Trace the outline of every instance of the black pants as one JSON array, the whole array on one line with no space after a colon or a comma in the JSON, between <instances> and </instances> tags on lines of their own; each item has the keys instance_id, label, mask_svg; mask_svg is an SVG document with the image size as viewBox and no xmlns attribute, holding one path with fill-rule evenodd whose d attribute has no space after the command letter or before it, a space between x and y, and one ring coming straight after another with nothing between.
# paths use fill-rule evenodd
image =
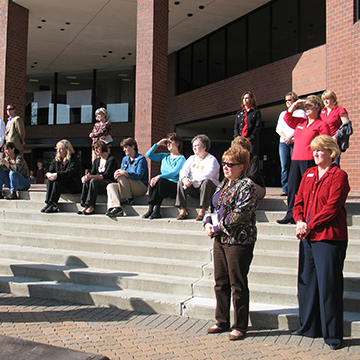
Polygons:
<instances>
[{"instance_id":1,"label":"black pants","mask_svg":"<svg viewBox=\"0 0 360 360\"><path fill-rule=\"evenodd\" d=\"M297 192L303 175L308 168L315 166L314 160L292 160L290 167L288 185L288 208L286 218L292 218L293 215L292 210L294 205L295 197Z\"/></svg>"},{"instance_id":2,"label":"black pants","mask_svg":"<svg viewBox=\"0 0 360 360\"><path fill-rule=\"evenodd\" d=\"M177 183L175 183L166 179L162 178L160 178L157 182L154 187L149 186L149 199L148 204L151 205L156 205L160 206L161 205L164 198L172 198L172 199L176 198L177 188Z\"/></svg>"},{"instance_id":3,"label":"black pants","mask_svg":"<svg viewBox=\"0 0 360 360\"><path fill-rule=\"evenodd\" d=\"M341 342L343 337L343 266L346 255L347 241L310 241L306 239L300 242L298 280L298 290L299 314L301 327L296 331L301 334L313 338L322 336L327 344L336 344Z\"/></svg>"},{"instance_id":4,"label":"black pants","mask_svg":"<svg viewBox=\"0 0 360 360\"><path fill-rule=\"evenodd\" d=\"M95 207L97 197L98 193L103 195L107 193L106 190L107 185L111 182L108 180L97 179L93 178L84 183L82 187L82 191L80 200L82 205Z\"/></svg>"},{"instance_id":5,"label":"black pants","mask_svg":"<svg viewBox=\"0 0 360 360\"><path fill-rule=\"evenodd\" d=\"M216 309L215 316L217 321L217 325L224 328L230 327L230 301L232 296L234 311L234 321L232 328L243 332L247 332L249 312L249 301L248 274L253 255L254 244L244 245L236 245L222 244L214 239L214 265L215 281Z\"/></svg>"},{"instance_id":6,"label":"black pants","mask_svg":"<svg viewBox=\"0 0 360 360\"><path fill-rule=\"evenodd\" d=\"M81 184L80 180L80 178L78 183L71 178L72 179L62 179L58 177L55 181L51 181L48 179L46 183L47 189L45 201L47 203L55 203L57 204L60 197L61 193L68 193L75 194L80 192L80 188L79 185Z\"/></svg>"}]
</instances>

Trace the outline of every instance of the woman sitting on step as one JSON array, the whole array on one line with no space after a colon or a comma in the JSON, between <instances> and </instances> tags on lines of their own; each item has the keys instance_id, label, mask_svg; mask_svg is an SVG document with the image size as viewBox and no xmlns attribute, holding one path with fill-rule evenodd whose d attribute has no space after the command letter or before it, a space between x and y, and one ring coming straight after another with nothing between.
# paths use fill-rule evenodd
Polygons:
<instances>
[{"instance_id":1,"label":"woman sitting on step","mask_svg":"<svg viewBox=\"0 0 360 360\"><path fill-rule=\"evenodd\" d=\"M108 146L103 140L98 140L93 143L93 150L96 156L97 156L93 162L90 173L86 174L81 178L82 185L82 192L80 200L81 206L85 209L77 212L80 214L89 215L95 213L95 209L96 199L98 194L106 194L106 188L108 184L115 182L114 173L117 168L117 163L115 157L110 155L108 152Z\"/></svg>"},{"instance_id":2,"label":"woman sitting on step","mask_svg":"<svg viewBox=\"0 0 360 360\"><path fill-rule=\"evenodd\" d=\"M71 144L68 140L65 139L60 141L56 145L56 155L53 161L50 163L48 171L45 175L47 179L47 187L45 203L46 202L45 207L41 209L41 212L50 213L54 213L59 211L58 203L61 193L80 193L81 189L81 166L77 156Z\"/></svg>"},{"instance_id":3,"label":"woman sitting on step","mask_svg":"<svg viewBox=\"0 0 360 360\"><path fill-rule=\"evenodd\" d=\"M187 159L179 174L179 180L177 186L177 194L175 206L180 207L180 213L177 218L177 220L181 220L186 219L188 215L187 210L187 195L196 198L200 198L200 211L195 221L202 221L216 187L219 183L219 172L220 166L216 158L208 152L210 148L211 144L209 137L203 134L198 134L191 141L194 154Z\"/></svg>"},{"instance_id":4,"label":"woman sitting on step","mask_svg":"<svg viewBox=\"0 0 360 360\"><path fill-rule=\"evenodd\" d=\"M12 199L17 199L17 191L23 191L28 190L30 186L29 177L29 170L26 162L24 158L20 155L18 150L16 149L15 144L11 142L7 142L4 147L5 159L0 159L1 168L0 173L0 199L4 198L2 191L3 185L4 185L10 189L10 195L6 196L5 199L11 200Z\"/></svg>"},{"instance_id":5,"label":"woman sitting on step","mask_svg":"<svg viewBox=\"0 0 360 360\"><path fill-rule=\"evenodd\" d=\"M108 211L104 214L110 217L125 216L121 205L132 205L134 201L133 197L142 196L146 194L148 187L148 170L146 158L142 155L138 153L138 146L136 141L132 138L125 138L120 144L125 154L122 160L120 168L115 171L114 176L118 183L110 183L107 187L107 194L108 198L107 205Z\"/></svg>"},{"instance_id":6,"label":"woman sitting on step","mask_svg":"<svg viewBox=\"0 0 360 360\"><path fill-rule=\"evenodd\" d=\"M145 156L154 161L161 162L160 174L154 177L150 180L149 197L149 209L143 216L143 218L149 218L150 220L161 217L160 209L163 199L167 197L175 199L177 191L177 184L179 177L179 172L185 162L185 158L180 152L182 145L182 138L175 133L171 133L167 135L167 137L162 139L152 146L145 155ZM169 152L167 153L154 153L159 146L166 146Z\"/></svg>"}]
</instances>

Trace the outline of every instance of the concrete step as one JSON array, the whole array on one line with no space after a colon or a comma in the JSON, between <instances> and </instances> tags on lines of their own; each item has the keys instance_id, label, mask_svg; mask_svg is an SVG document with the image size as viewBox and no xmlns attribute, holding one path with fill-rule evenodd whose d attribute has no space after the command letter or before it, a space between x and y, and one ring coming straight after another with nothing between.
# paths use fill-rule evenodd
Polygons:
<instances>
[{"instance_id":1,"label":"concrete step","mask_svg":"<svg viewBox=\"0 0 360 360\"><path fill-rule=\"evenodd\" d=\"M202 268L204 264L197 261L181 260L161 258L107 254L68 250L34 248L30 246L19 246L4 244L0 244L0 259L13 259L18 261L31 262L39 264L47 264L65 266L63 265L87 268L92 268L131 273L139 273L169 276L177 276L181 273L181 277L197 278L202 278L203 274Z\"/></svg>"}]
</instances>

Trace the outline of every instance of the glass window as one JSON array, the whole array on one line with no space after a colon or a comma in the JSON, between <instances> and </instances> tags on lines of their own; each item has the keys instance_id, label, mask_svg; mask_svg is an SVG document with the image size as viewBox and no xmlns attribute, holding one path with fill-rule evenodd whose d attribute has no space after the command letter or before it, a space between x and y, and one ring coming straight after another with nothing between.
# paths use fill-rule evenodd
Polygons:
<instances>
[{"instance_id":1,"label":"glass window","mask_svg":"<svg viewBox=\"0 0 360 360\"><path fill-rule=\"evenodd\" d=\"M269 63L269 33L270 15L269 11L270 7L266 6L267 7L262 8L257 11L250 14L248 18L248 70L256 68Z\"/></svg>"},{"instance_id":2,"label":"glass window","mask_svg":"<svg viewBox=\"0 0 360 360\"><path fill-rule=\"evenodd\" d=\"M316 1L312 0L300 0L300 51L302 52L320 45L326 43L326 0L320 0Z\"/></svg>"},{"instance_id":3,"label":"glass window","mask_svg":"<svg viewBox=\"0 0 360 360\"><path fill-rule=\"evenodd\" d=\"M195 88L199 88L208 84L207 69L207 61L208 57L207 46L207 38L199 41L193 45L193 83Z\"/></svg>"},{"instance_id":4,"label":"glass window","mask_svg":"<svg viewBox=\"0 0 360 360\"><path fill-rule=\"evenodd\" d=\"M105 107L108 112L108 120L111 122L126 122L132 119L134 104L134 68L132 67L114 70L98 70L96 78L96 93L94 111L100 107ZM94 114L93 115L93 119L95 119Z\"/></svg>"},{"instance_id":5,"label":"glass window","mask_svg":"<svg viewBox=\"0 0 360 360\"><path fill-rule=\"evenodd\" d=\"M177 83L178 93L180 94L191 90L192 89L192 85L191 81L192 73L191 69L192 65L191 56L191 46L179 51L178 54L178 78Z\"/></svg>"},{"instance_id":6,"label":"glass window","mask_svg":"<svg viewBox=\"0 0 360 360\"><path fill-rule=\"evenodd\" d=\"M360 19L360 0L356 0L355 3L355 22L359 21Z\"/></svg>"},{"instance_id":7,"label":"glass window","mask_svg":"<svg viewBox=\"0 0 360 360\"><path fill-rule=\"evenodd\" d=\"M279 0L272 3L272 56L271 60L276 61L290 56L297 53L297 46L298 42L297 40L298 32L297 34L298 20L297 22L298 10L297 1Z\"/></svg>"},{"instance_id":8,"label":"glass window","mask_svg":"<svg viewBox=\"0 0 360 360\"><path fill-rule=\"evenodd\" d=\"M247 19L243 18L228 26L227 31L227 76L233 76L241 73L246 71L246 20Z\"/></svg>"},{"instance_id":9,"label":"glass window","mask_svg":"<svg viewBox=\"0 0 360 360\"><path fill-rule=\"evenodd\" d=\"M59 73L58 78L58 88L56 112L56 124L65 124L84 123L89 122L92 116L92 99L93 77L93 71L79 72Z\"/></svg>"},{"instance_id":10,"label":"glass window","mask_svg":"<svg viewBox=\"0 0 360 360\"><path fill-rule=\"evenodd\" d=\"M53 108L55 88L54 74L47 74L45 75L28 75L26 78L26 89L25 112L25 125L45 125L51 123L53 120Z\"/></svg>"},{"instance_id":11,"label":"glass window","mask_svg":"<svg viewBox=\"0 0 360 360\"><path fill-rule=\"evenodd\" d=\"M223 29L209 36L209 83L213 83L221 80L225 78L225 27Z\"/></svg>"}]
</instances>

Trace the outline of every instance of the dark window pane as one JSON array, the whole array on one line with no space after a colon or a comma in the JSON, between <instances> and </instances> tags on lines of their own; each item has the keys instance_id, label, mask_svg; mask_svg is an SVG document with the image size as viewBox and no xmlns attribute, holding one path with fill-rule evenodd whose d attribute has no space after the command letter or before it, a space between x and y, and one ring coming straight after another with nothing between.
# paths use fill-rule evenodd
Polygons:
<instances>
[{"instance_id":1,"label":"dark window pane","mask_svg":"<svg viewBox=\"0 0 360 360\"><path fill-rule=\"evenodd\" d=\"M225 78L225 29L223 29L209 36L209 83L217 82Z\"/></svg>"},{"instance_id":2,"label":"dark window pane","mask_svg":"<svg viewBox=\"0 0 360 360\"><path fill-rule=\"evenodd\" d=\"M248 27L249 33L248 39L249 43L248 50L249 50L248 57L248 69L250 70L261 66L269 63L269 18L270 20L269 12L269 6L267 6L249 15L248 22Z\"/></svg>"},{"instance_id":3,"label":"dark window pane","mask_svg":"<svg viewBox=\"0 0 360 360\"><path fill-rule=\"evenodd\" d=\"M272 4L272 61L276 61L287 57L297 53L297 15L298 17L297 1L279 0Z\"/></svg>"},{"instance_id":4,"label":"dark window pane","mask_svg":"<svg viewBox=\"0 0 360 360\"><path fill-rule=\"evenodd\" d=\"M194 88L198 88L207 85L208 81L207 76L207 56L208 58L207 49L207 37L206 39L201 40L193 45L193 82Z\"/></svg>"},{"instance_id":5,"label":"dark window pane","mask_svg":"<svg viewBox=\"0 0 360 360\"><path fill-rule=\"evenodd\" d=\"M177 83L178 90L178 94L181 94L191 90L192 89L191 84L191 47L188 47L178 52L178 85Z\"/></svg>"},{"instance_id":6,"label":"dark window pane","mask_svg":"<svg viewBox=\"0 0 360 360\"><path fill-rule=\"evenodd\" d=\"M246 71L246 21L244 18L230 25L227 30L227 75L228 77L236 75Z\"/></svg>"},{"instance_id":7,"label":"dark window pane","mask_svg":"<svg viewBox=\"0 0 360 360\"><path fill-rule=\"evenodd\" d=\"M300 27L300 52L316 47L320 45L325 44L326 40L326 0L300 0L300 16L301 20Z\"/></svg>"}]
</instances>

